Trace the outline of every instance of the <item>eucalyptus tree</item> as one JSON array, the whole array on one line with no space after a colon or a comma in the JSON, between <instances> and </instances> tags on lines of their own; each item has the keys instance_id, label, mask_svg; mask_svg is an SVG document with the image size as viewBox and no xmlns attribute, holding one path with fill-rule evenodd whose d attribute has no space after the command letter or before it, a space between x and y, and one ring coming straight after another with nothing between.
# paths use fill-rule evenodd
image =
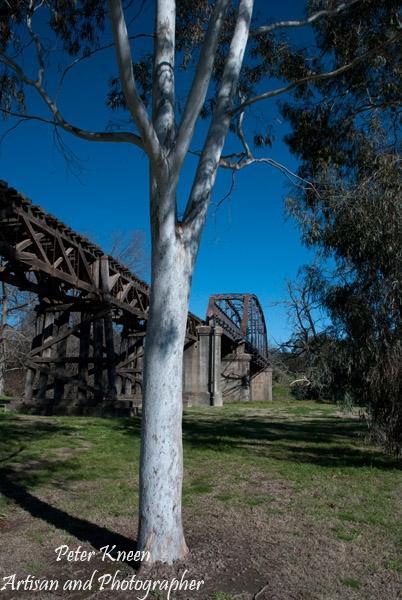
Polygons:
<instances>
[{"instance_id":1,"label":"eucalyptus tree","mask_svg":"<svg viewBox=\"0 0 402 600\"><path fill-rule=\"evenodd\" d=\"M22 120L35 118L52 125L58 133L64 131L90 142L122 143L135 146L146 155L149 165L149 197L152 245L151 294L145 358L140 476L139 547L150 552L151 560L171 562L187 554L181 517L182 457L182 362L191 277L218 170L223 167L236 173L255 163L272 165L296 180L293 174L277 161L272 151L267 155L261 148L270 146L269 125L251 141L246 118L256 104L290 92L308 93L310 83L343 75L366 61L385 56L384 49L397 44L399 32L391 30L380 44L362 49L358 47L340 62L337 56L316 52L313 58L294 43L294 36L286 40L282 31L313 26L322 21L330 24L343 14L352 23L360 18L362 5L366 10L365 19L376 13L375 3L362 0L343 2L324 0L314 10L307 2L304 18L274 22L267 17L272 4L263 0L156 0L152 3L114 0L107 3L100 0L6 0L2 9L0 61L4 67L0 103L4 115ZM46 73L52 58L50 50L53 38L61 41L65 53L74 56L61 75L62 83L76 64L86 62L90 70L90 57L111 47L115 52L118 74L113 80L108 100L109 106L126 109L131 123L124 129L94 131L80 127L66 119L58 100L57 89L52 95ZM198 158L183 212L179 212L177 192L186 159L190 153ZM29 110L27 89L39 96L47 113L33 114ZM141 29L144 19L141 10L152 8L152 31ZM202 118L203 144L194 148L196 130ZM184 86L178 84L182 70L186 72ZM37 62L36 74L31 74L34 54ZM152 41L153 47L144 51L147 40ZM32 58L24 63L23 58L28 52Z\"/></svg>"},{"instance_id":2,"label":"eucalyptus tree","mask_svg":"<svg viewBox=\"0 0 402 600\"><path fill-rule=\"evenodd\" d=\"M318 192L301 188L289 199L288 208L298 221L306 244L325 256L331 256L334 267L331 277L321 277L314 296L333 321L332 334L338 347L336 360L327 361L334 376L326 378L334 396L342 395L355 403L365 405L371 435L387 449L397 453L402 451L402 306L401 252L402 248L401 202L402 55L397 45L387 44L381 56L373 56L340 77L314 82L309 89L309 94L287 100L281 111L292 127L287 142L300 161L299 175L313 181ZM398 0L390 0L382 3L367 2L362 5L361 18L356 20L356 27L349 27L346 12L331 23L323 21L316 23L317 44L321 52L333 54L341 62L347 60L359 47L361 56L371 48L383 44L402 31L402 3ZM366 10L370 10L371 18L367 18Z\"/></svg>"},{"instance_id":3,"label":"eucalyptus tree","mask_svg":"<svg viewBox=\"0 0 402 600\"><path fill-rule=\"evenodd\" d=\"M342 176L333 165L321 170L319 182L320 199L307 208L303 197L291 205L293 212L299 220L306 240L321 253L332 258L333 269L325 275L317 272L312 293L313 301L326 313L331 324L326 331L326 344L319 344L314 347L315 362L322 365L324 388L329 398L335 398L364 407L370 436L387 450L397 454L402 452L402 247L401 156L397 148L389 148L385 136L373 135L367 138L360 136L359 159L355 169L348 171L348 177ZM304 285L310 281L305 276Z\"/></svg>"},{"instance_id":4,"label":"eucalyptus tree","mask_svg":"<svg viewBox=\"0 0 402 600\"><path fill-rule=\"evenodd\" d=\"M32 295L26 292L22 292L4 282L1 282L0 289L0 397L5 395L6 391L6 375L11 371L18 371L22 369L23 359L28 349L28 337L26 334L29 327L29 317L32 313L33 303Z\"/></svg>"}]
</instances>

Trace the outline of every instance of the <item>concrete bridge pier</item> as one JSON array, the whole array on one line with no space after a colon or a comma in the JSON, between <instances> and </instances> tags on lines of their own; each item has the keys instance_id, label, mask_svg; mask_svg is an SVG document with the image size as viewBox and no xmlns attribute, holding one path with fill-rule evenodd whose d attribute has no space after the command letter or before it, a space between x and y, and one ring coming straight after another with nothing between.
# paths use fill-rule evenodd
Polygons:
<instances>
[{"instance_id":1,"label":"concrete bridge pier","mask_svg":"<svg viewBox=\"0 0 402 600\"><path fill-rule=\"evenodd\" d=\"M183 400L185 405L190 406L194 404L212 406L223 406L221 387L221 343L222 329L217 326L214 327L205 325L197 326L198 341L185 348L183 363Z\"/></svg>"},{"instance_id":2,"label":"concrete bridge pier","mask_svg":"<svg viewBox=\"0 0 402 600\"><path fill-rule=\"evenodd\" d=\"M250 387L250 400L255 401L272 401L272 367L266 367L265 369L251 376Z\"/></svg>"},{"instance_id":3,"label":"concrete bridge pier","mask_svg":"<svg viewBox=\"0 0 402 600\"><path fill-rule=\"evenodd\" d=\"M230 402L246 402L251 399L250 390L250 373L251 355L245 351L245 344L241 343L236 346L233 351L223 357L222 364L222 391L224 400Z\"/></svg>"}]
</instances>

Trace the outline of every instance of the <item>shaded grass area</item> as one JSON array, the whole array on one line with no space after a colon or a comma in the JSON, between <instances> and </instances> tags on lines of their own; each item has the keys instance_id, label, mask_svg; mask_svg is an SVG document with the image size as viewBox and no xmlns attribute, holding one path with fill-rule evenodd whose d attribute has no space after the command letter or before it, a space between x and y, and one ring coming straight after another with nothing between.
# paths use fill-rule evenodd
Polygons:
<instances>
[{"instance_id":1,"label":"shaded grass area","mask_svg":"<svg viewBox=\"0 0 402 600\"><path fill-rule=\"evenodd\" d=\"M215 502L224 507L234 508L241 515L251 508L257 508L267 515L291 515L326 531L327 535L346 544L368 545L384 550L381 555L382 566L391 571L401 571L401 503L402 491L401 462L385 455L377 448L364 444L364 424L353 413L342 414L337 407L319 402L296 402L285 398L272 403L231 404L219 409L199 407L185 410L183 425L185 465L184 504L189 510L196 505L196 518L203 519L203 507ZM130 548L130 540L99 525L109 516L130 518L138 502L138 465L140 442L140 418L106 419L71 417L30 417L10 414L0 415L0 521L10 515L15 503L43 521L99 548L112 538L119 549ZM352 575L341 582L347 588L359 590L359 580ZM34 531L29 534L37 537L38 544L44 544L40 532Z\"/></svg>"},{"instance_id":2,"label":"shaded grass area","mask_svg":"<svg viewBox=\"0 0 402 600\"><path fill-rule=\"evenodd\" d=\"M109 513L118 515L122 509L130 503L130 512L137 503L137 477L136 472L139 455L139 440L140 422L138 418L125 421L89 418L59 417L35 417L8 414L0 416L0 490L7 482L26 490L32 490L50 485L55 489L68 489L76 482L93 482L97 489L96 496L96 504L107 506ZM82 493L74 494L74 503L82 513L90 515L94 507L94 499L85 488ZM7 502L7 491L3 490L2 503ZM132 439L128 440L128 430Z\"/></svg>"},{"instance_id":3,"label":"shaded grass area","mask_svg":"<svg viewBox=\"0 0 402 600\"><path fill-rule=\"evenodd\" d=\"M194 409L187 416L184 426L187 464L195 464L200 450L209 467L205 469L204 484L214 482L221 462L221 475L226 481L225 491L218 492L214 498L225 503L242 503L251 506L265 505L268 512L285 512L290 510L314 521L318 519L331 524L331 532L338 540L351 541L362 535L392 540L397 549L402 539L401 515L402 495L401 461L385 455L379 449L366 445L364 424L353 414L340 415L337 407L327 404L308 402L283 402L276 405L229 405L224 408L219 419L214 418L209 409ZM260 488L263 480L285 482L291 491L291 506L284 505L273 495ZM402 561L396 549L395 559L390 561L390 566L401 571ZM239 487L242 477L245 483L243 492Z\"/></svg>"}]
</instances>

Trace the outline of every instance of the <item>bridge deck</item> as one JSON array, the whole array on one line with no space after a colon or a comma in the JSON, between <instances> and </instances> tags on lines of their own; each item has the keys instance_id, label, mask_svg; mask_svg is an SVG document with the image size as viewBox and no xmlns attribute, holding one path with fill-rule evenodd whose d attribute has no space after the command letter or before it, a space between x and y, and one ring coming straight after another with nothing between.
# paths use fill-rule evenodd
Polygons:
<instances>
[{"instance_id":1,"label":"bridge deck","mask_svg":"<svg viewBox=\"0 0 402 600\"><path fill-rule=\"evenodd\" d=\"M74 291L81 292L86 299L107 303L134 317L144 323L148 319L150 287L113 257L105 254L100 247L76 232L13 189L4 182L0 182L0 253L8 262L0 267L0 279L10 283L21 289L33 291L41 295L46 295L63 302L80 300L74 296ZM201 325L205 322L189 312L187 328L187 339L197 339L197 325Z\"/></svg>"},{"instance_id":2,"label":"bridge deck","mask_svg":"<svg viewBox=\"0 0 402 600\"><path fill-rule=\"evenodd\" d=\"M64 383L74 381L77 386L79 396L104 394L104 372L107 371L109 391L116 387L116 377L126 381L127 395L131 394L131 387L141 383L143 344L149 311L150 287L112 256L105 254L101 248L40 208L4 182L0 181L0 255L4 259L0 264L0 280L37 294L41 300L37 313L36 327L37 333L26 361L27 367L35 372L30 383L27 377L26 396L32 395L32 382L38 380L36 395L45 399L49 387L54 386L56 396L62 397ZM207 323L221 325L228 346L234 347L244 342L246 352L250 353L254 373L268 366L267 336L263 313L256 296L248 294L225 294L211 297L208 310L207 322L192 314L188 314L186 344L191 344L198 340L198 327ZM66 339L75 336L79 341L79 356L68 356ZM112 320L122 326L120 348L115 350ZM77 317L71 318L72 313L81 313L81 321ZM53 384L48 384L48 376L53 378Z\"/></svg>"}]
</instances>

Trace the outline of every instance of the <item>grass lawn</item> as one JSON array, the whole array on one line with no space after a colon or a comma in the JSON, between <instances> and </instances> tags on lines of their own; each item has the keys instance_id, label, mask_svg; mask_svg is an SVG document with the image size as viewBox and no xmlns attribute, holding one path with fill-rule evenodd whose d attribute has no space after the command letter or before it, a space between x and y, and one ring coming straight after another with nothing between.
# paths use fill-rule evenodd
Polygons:
<instances>
[{"instance_id":1,"label":"grass lawn","mask_svg":"<svg viewBox=\"0 0 402 600\"><path fill-rule=\"evenodd\" d=\"M402 552L401 543L402 484L401 463L364 444L364 427L355 414L343 414L338 407L321 403L289 401L284 390L278 389L273 403L233 404L221 408L190 408L183 415L185 475L183 498L186 536L192 555L174 570L187 569L192 577L206 579L202 592L185 597L221 600L256 598L260 600L368 598L397 599L401 591ZM122 575L131 575L131 564L70 563L56 560L54 549L61 544L98 550L102 545L114 543L120 549L135 547L140 419L108 419L65 417L32 417L6 413L0 415L0 578L11 573L64 580L70 577L87 576L95 569L121 570ZM39 596L83 598L99 597L93 590ZM101 598L136 598L131 592L104 592Z\"/></svg>"}]
</instances>

